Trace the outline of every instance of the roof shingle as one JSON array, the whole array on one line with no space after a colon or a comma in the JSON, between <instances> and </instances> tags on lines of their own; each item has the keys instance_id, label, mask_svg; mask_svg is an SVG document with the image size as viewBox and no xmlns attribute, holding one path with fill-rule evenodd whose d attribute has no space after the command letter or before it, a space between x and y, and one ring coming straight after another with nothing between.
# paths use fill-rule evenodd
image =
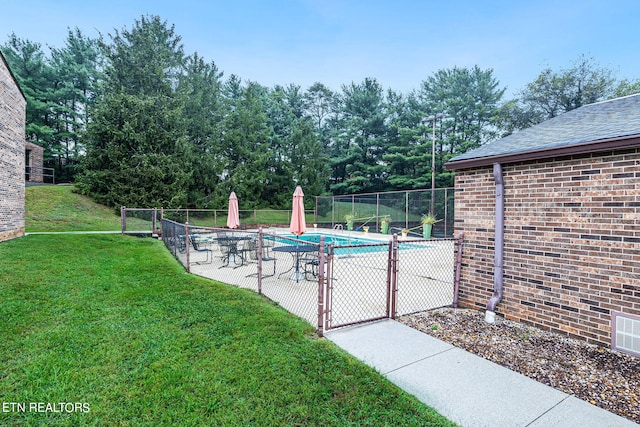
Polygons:
<instances>
[{"instance_id":1,"label":"roof shingle","mask_svg":"<svg viewBox=\"0 0 640 427\"><path fill-rule=\"evenodd\" d=\"M565 113L541 123L457 156L450 160L451 164L459 161L500 156L561 147L616 138L640 136L640 94L604 101L583 106Z\"/></svg>"}]
</instances>

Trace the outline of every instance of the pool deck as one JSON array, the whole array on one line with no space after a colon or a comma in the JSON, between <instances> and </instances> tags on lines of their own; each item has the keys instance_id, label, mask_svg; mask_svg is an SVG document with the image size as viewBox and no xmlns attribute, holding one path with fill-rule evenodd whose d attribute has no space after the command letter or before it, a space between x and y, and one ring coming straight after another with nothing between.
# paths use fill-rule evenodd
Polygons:
<instances>
[{"instance_id":1,"label":"pool deck","mask_svg":"<svg viewBox=\"0 0 640 427\"><path fill-rule=\"evenodd\" d=\"M387 285L388 250L370 252L335 255L332 266L332 292L330 326L334 326L385 316L387 308ZM453 298L453 286L454 260L451 242L433 242L428 246L418 244L413 248L402 250L398 270L398 301L397 310L400 315L450 305ZM293 258L288 252L272 252L276 259L276 274L262 279L262 294L277 302L289 311L305 319L313 325L318 325L318 283L304 278L296 281L293 275L283 273L292 266ZM213 262L203 263L206 253L190 252L191 273L258 292L257 263L225 267L219 252L213 244ZM339 235L365 238L386 244L392 236L383 234L343 231ZM288 233L289 229L265 229L265 233L273 234ZM273 263L263 263L263 274L272 274ZM178 254L182 262L186 263L185 254ZM431 262L418 262L432 258Z\"/></svg>"}]
</instances>

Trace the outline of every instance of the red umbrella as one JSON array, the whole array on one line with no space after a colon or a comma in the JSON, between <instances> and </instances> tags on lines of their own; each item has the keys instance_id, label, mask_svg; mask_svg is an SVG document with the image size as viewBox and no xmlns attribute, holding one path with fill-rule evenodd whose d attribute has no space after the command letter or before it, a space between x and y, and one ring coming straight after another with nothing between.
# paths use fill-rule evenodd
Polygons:
<instances>
[{"instance_id":1,"label":"red umbrella","mask_svg":"<svg viewBox=\"0 0 640 427\"><path fill-rule=\"evenodd\" d=\"M240 224L239 215L239 211L237 198L235 192L231 192L229 199L229 203L227 221L227 227L232 229L237 228Z\"/></svg>"},{"instance_id":2,"label":"red umbrella","mask_svg":"<svg viewBox=\"0 0 640 427\"><path fill-rule=\"evenodd\" d=\"M291 220L290 225L290 232L296 236L300 236L306 232L306 227L304 206L303 201L304 194L300 186L297 186L293 195L292 212Z\"/></svg>"}]
</instances>

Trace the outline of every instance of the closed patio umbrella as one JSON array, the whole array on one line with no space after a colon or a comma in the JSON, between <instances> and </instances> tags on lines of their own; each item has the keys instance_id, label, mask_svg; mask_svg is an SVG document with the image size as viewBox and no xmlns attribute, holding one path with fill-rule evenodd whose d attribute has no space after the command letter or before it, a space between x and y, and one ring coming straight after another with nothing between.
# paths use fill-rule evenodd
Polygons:
<instances>
[{"instance_id":1,"label":"closed patio umbrella","mask_svg":"<svg viewBox=\"0 0 640 427\"><path fill-rule=\"evenodd\" d=\"M304 206L303 200L304 194L300 186L297 186L293 194L292 213L290 225L290 232L296 236L300 236L306 232L306 226Z\"/></svg>"},{"instance_id":2,"label":"closed patio umbrella","mask_svg":"<svg viewBox=\"0 0 640 427\"><path fill-rule=\"evenodd\" d=\"M239 214L238 201L235 192L231 192L229 199L228 213L227 220L227 227L231 229L235 229L240 225Z\"/></svg>"}]
</instances>

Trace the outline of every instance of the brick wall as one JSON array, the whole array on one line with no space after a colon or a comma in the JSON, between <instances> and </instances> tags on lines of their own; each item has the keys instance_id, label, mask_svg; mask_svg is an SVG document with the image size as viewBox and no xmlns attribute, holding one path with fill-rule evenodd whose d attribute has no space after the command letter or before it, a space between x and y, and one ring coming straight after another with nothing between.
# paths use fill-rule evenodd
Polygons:
<instances>
[{"instance_id":1,"label":"brick wall","mask_svg":"<svg viewBox=\"0 0 640 427\"><path fill-rule=\"evenodd\" d=\"M505 190L505 246L503 299L495 310L506 317L602 345L611 345L611 317L613 310L640 316L640 148L626 151L577 156L503 166ZM494 209L495 189L492 167L456 171L456 232L465 232L465 251L462 270L460 302L462 306L484 309L493 292L494 234Z\"/></svg>"},{"instance_id":2,"label":"brick wall","mask_svg":"<svg viewBox=\"0 0 640 427\"><path fill-rule=\"evenodd\" d=\"M28 167L26 176L30 182L38 182L42 183L44 181L43 177L44 155L44 147L40 146L29 141L25 141L25 149L27 153L25 162Z\"/></svg>"},{"instance_id":3,"label":"brick wall","mask_svg":"<svg viewBox=\"0 0 640 427\"><path fill-rule=\"evenodd\" d=\"M18 237L24 234L25 167L25 110L26 102L10 72L4 59L0 53L0 241Z\"/></svg>"}]
</instances>

